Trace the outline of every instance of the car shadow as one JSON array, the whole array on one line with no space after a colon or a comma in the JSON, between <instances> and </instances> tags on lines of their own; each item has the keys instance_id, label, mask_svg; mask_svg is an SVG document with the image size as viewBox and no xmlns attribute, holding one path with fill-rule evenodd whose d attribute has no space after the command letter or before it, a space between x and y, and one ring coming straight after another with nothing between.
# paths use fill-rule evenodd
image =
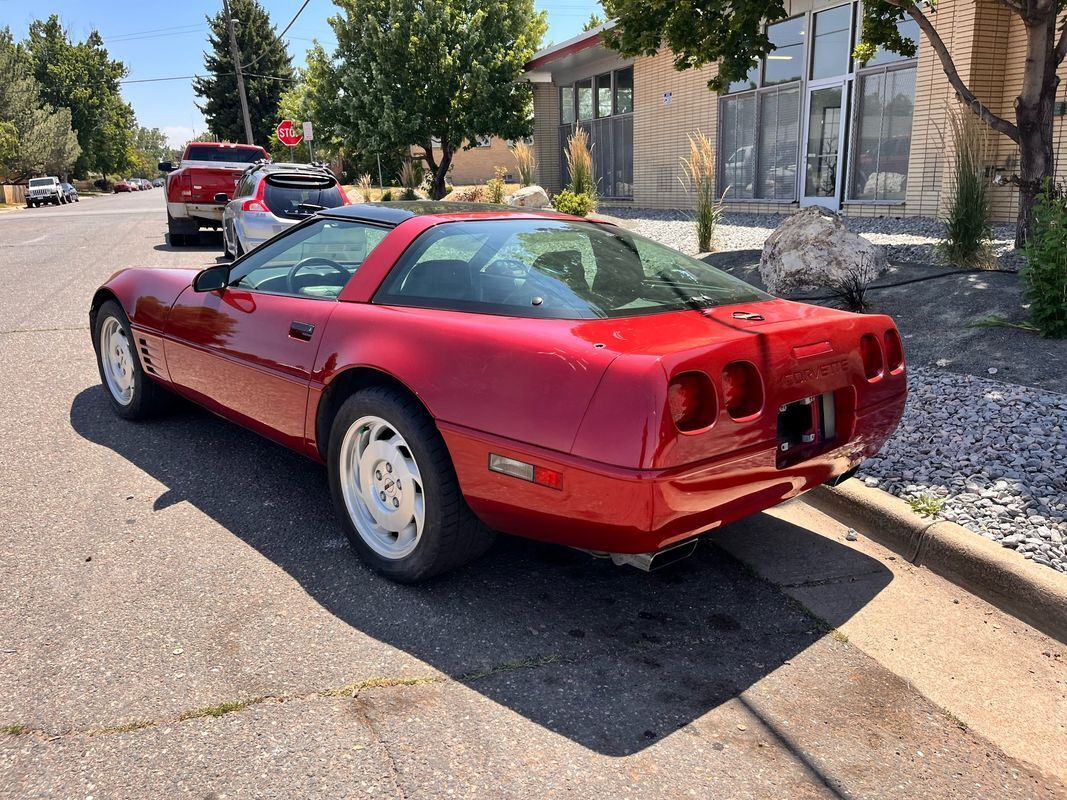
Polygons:
<instances>
[{"instance_id":1,"label":"car shadow","mask_svg":"<svg viewBox=\"0 0 1067 800\"><path fill-rule=\"evenodd\" d=\"M69 412L77 434L124 457L167 488L155 501L156 510L187 501L291 575L325 609L353 628L414 656L505 707L598 753L619 757L635 753L731 699L820 639L826 630L770 584L758 578L712 544L704 541L693 556L664 571L646 574L574 550L503 536L486 556L466 567L419 586L397 586L361 566L348 546L332 509L324 468L196 408L183 404L171 414L146 424L128 423L112 414L103 389L97 386L78 393ZM891 581L891 573L875 560L842 545L830 543L857 571L870 574L865 595L848 586L829 625L839 626ZM824 538L767 515L759 515L754 530L768 533L768 541L827 546Z\"/></svg>"},{"instance_id":2,"label":"car shadow","mask_svg":"<svg viewBox=\"0 0 1067 800\"><path fill-rule=\"evenodd\" d=\"M207 252L216 253L221 257L223 246L223 239L221 231L204 230L199 233L194 243L177 246L171 244L169 236L165 234L164 242L154 245L153 250L167 252L183 252L188 253Z\"/></svg>"}]
</instances>

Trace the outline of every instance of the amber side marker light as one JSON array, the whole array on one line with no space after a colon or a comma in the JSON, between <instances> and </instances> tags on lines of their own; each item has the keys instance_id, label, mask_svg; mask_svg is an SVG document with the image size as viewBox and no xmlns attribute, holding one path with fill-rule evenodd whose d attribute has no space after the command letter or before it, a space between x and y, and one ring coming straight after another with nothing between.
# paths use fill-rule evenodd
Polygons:
<instances>
[{"instance_id":1,"label":"amber side marker light","mask_svg":"<svg viewBox=\"0 0 1067 800\"><path fill-rule=\"evenodd\" d=\"M723 402L731 418L739 420L759 415L764 403L764 389L762 379L755 365L747 361L737 361L727 364L722 373Z\"/></svg>"},{"instance_id":2,"label":"amber side marker light","mask_svg":"<svg viewBox=\"0 0 1067 800\"><path fill-rule=\"evenodd\" d=\"M860 338L860 349L866 380L871 381L876 380L882 376L884 369L882 350L877 338L873 334L867 333Z\"/></svg>"},{"instance_id":3,"label":"amber side marker light","mask_svg":"<svg viewBox=\"0 0 1067 800\"><path fill-rule=\"evenodd\" d=\"M495 454L489 453L489 470L557 490L562 490L562 473L551 469Z\"/></svg>"}]
</instances>

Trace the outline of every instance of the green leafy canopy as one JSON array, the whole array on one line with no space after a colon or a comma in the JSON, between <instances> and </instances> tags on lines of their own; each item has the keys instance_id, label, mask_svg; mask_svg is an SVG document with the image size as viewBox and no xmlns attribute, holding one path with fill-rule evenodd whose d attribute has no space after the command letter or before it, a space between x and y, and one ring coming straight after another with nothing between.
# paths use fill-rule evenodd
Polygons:
<instances>
[{"instance_id":1,"label":"green leafy canopy","mask_svg":"<svg viewBox=\"0 0 1067 800\"><path fill-rule=\"evenodd\" d=\"M605 34L605 42L625 56L654 55L664 46L670 47L678 70L701 67L718 62L718 72L709 82L709 88L722 92L733 82L743 80L755 64L773 49L764 26L786 18L787 10L783 0L692 0L686 3L675 0L604 0L605 11L619 23ZM895 24L904 18L909 0L902 0L901 6L873 0L863 4L862 42L857 49L857 57L863 60L870 58L878 45L910 57L915 51L914 43L902 38Z\"/></svg>"},{"instance_id":2,"label":"green leafy canopy","mask_svg":"<svg viewBox=\"0 0 1067 800\"><path fill-rule=\"evenodd\" d=\"M530 133L531 88L519 80L526 62L534 54L547 27L544 12L536 12L531 0L335 0L342 13L329 19L337 36L338 134L355 150L365 154L390 153L417 145L433 174L432 194L441 195L445 176L455 150L472 144L478 136L520 137ZM433 155L434 140L440 141L439 155Z\"/></svg>"}]
</instances>

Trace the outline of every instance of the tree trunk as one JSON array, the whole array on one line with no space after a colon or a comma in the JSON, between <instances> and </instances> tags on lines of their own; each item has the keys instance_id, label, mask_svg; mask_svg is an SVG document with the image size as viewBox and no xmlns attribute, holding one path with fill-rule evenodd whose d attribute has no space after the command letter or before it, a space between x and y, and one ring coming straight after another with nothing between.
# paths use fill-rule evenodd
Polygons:
<instances>
[{"instance_id":1,"label":"tree trunk","mask_svg":"<svg viewBox=\"0 0 1067 800\"><path fill-rule=\"evenodd\" d=\"M1022 89L1015 101L1016 122L1019 134L1020 165L1017 181L1019 192L1015 247L1022 248L1030 234L1035 200L1046 179L1054 178L1055 166L1053 146L1053 114L1059 79L1056 74L1058 63L1055 53L1056 45L1056 16L1054 12L1044 14L1042 19L1026 21L1028 51Z\"/></svg>"},{"instance_id":2,"label":"tree trunk","mask_svg":"<svg viewBox=\"0 0 1067 800\"><path fill-rule=\"evenodd\" d=\"M445 196L445 180L452 161L453 154L452 149L447 143L442 143L442 155L440 161L436 166L431 185L431 198L435 200L439 200Z\"/></svg>"}]
</instances>

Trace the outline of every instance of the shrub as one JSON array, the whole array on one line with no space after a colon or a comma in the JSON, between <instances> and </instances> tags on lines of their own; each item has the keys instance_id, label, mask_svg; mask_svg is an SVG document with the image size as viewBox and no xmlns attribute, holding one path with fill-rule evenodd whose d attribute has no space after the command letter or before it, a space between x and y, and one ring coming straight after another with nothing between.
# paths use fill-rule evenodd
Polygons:
<instances>
[{"instance_id":1,"label":"shrub","mask_svg":"<svg viewBox=\"0 0 1067 800\"><path fill-rule=\"evenodd\" d=\"M495 204L505 204L506 188L504 180L507 170L501 166L494 169L494 177L486 183L484 193L487 202Z\"/></svg>"},{"instance_id":2,"label":"shrub","mask_svg":"<svg viewBox=\"0 0 1067 800\"><path fill-rule=\"evenodd\" d=\"M866 298L866 292L875 275L875 270L864 263L848 270L830 282L828 287L832 296L845 310L859 313L867 310L870 305Z\"/></svg>"},{"instance_id":3,"label":"shrub","mask_svg":"<svg viewBox=\"0 0 1067 800\"><path fill-rule=\"evenodd\" d=\"M1030 320L1045 338L1067 338L1067 200L1059 188L1047 181L1037 198L1033 212L1032 230L1026 244L1027 265L1021 270L1024 298L1029 304Z\"/></svg>"},{"instance_id":4,"label":"shrub","mask_svg":"<svg viewBox=\"0 0 1067 800\"><path fill-rule=\"evenodd\" d=\"M585 216L591 211L595 209L595 200L586 193L575 192L569 189L564 189L553 198L553 207L557 212L579 216Z\"/></svg>"},{"instance_id":5,"label":"shrub","mask_svg":"<svg viewBox=\"0 0 1067 800\"><path fill-rule=\"evenodd\" d=\"M519 175L519 181L521 186L528 186L533 184L535 179L536 165L536 157L533 149L527 142L519 140L515 145L513 149L513 153L516 161Z\"/></svg>"},{"instance_id":6,"label":"shrub","mask_svg":"<svg viewBox=\"0 0 1067 800\"><path fill-rule=\"evenodd\" d=\"M386 189L382 194L380 198L382 202L389 202L393 200L393 193L391 189Z\"/></svg>"},{"instance_id":7,"label":"shrub","mask_svg":"<svg viewBox=\"0 0 1067 800\"><path fill-rule=\"evenodd\" d=\"M584 194L591 199L595 209L597 193L593 162L589 144L588 134L580 128L569 138L565 152L565 157L570 177L570 182L566 188L576 195Z\"/></svg>"},{"instance_id":8,"label":"shrub","mask_svg":"<svg viewBox=\"0 0 1067 800\"><path fill-rule=\"evenodd\" d=\"M715 195L715 154L711 140L703 133L688 136L690 153L689 158L680 158L683 175L680 179L687 192L695 195L695 219L697 228L699 251L708 252L712 250L715 227L722 215L725 192L720 196Z\"/></svg>"},{"instance_id":9,"label":"shrub","mask_svg":"<svg viewBox=\"0 0 1067 800\"><path fill-rule=\"evenodd\" d=\"M945 229L945 237L937 249L942 258L949 263L970 267L990 267L994 261L989 240L991 234L988 221L990 212L989 181L986 175L990 147L987 127L970 107L960 105L948 116L955 155L951 180L948 211L942 221Z\"/></svg>"}]
</instances>

